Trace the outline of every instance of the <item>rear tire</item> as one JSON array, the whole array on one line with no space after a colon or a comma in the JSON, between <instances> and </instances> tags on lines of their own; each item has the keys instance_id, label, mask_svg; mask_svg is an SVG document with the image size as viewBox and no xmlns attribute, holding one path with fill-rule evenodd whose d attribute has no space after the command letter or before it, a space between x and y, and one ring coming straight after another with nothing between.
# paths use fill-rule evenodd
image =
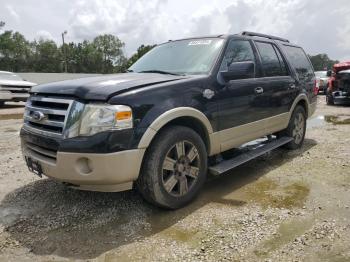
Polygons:
<instances>
[{"instance_id":1,"label":"rear tire","mask_svg":"<svg viewBox=\"0 0 350 262\"><path fill-rule=\"evenodd\" d=\"M306 113L303 107L299 105L294 109L287 128L279 133L278 135L279 137L284 136L292 137L294 139L293 140L285 145L284 146L285 148L293 150L301 147L304 141L306 130Z\"/></svg>"},{"instance_id":2,"label":"rear tire","mask_svg":"<svg viewBox=\"0 0 350 262\"><path fill-rule=\"evenodd\" d=\"M139 178L136 184L139 191L147 201L163 208L176 209L184 206L196 197L205 182L207 173L207 153L205 145L202 139L196 132L189 128L181 126L170 126L161 131L152 143L146 153Z\"/></svg>"}]
</instances>

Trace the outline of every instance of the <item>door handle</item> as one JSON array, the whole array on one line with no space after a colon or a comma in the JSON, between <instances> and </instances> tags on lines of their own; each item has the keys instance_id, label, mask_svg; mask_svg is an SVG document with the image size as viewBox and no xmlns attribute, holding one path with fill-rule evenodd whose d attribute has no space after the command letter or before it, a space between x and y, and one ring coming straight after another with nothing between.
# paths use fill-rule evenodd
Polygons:
<instances>
[{"instance_id":1,"label":"door handle","mask_svg":"<svg viewBox=\"0 0 350 262\"><path fill-rule=\"evenodd\" d=\"M254 90L256 94L262 94L264 91L265 90L261 87L256 87Z\"/></svg>"}]
</instances>

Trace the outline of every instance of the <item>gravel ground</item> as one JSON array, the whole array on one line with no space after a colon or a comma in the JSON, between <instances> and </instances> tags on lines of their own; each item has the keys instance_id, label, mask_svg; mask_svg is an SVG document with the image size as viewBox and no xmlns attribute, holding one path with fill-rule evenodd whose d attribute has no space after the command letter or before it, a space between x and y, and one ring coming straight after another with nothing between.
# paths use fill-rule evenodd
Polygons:
<instances>
[{"instance_id":1,"label":"gravel ground","mask_svg":"<svg viewBox=\"0 0 350 262\"><path fill-rule=\"evenodd\" d=\"M109 193L100 193L76 191L50 180L37 178L26 169L20 152L19 129L22 122L19 118L22 109L12 105L0 112L0 261L69 261L73 260L116 261L350 261L350 107L330 107L325 105L324 97L320 96L318 108L309 125L304 146L297 151L276 150L235 169L226 175L209 179L200 195L192 204L178 211L166 211L155 208L144 202L137 192Z\"/></svg>"}]
</instances>

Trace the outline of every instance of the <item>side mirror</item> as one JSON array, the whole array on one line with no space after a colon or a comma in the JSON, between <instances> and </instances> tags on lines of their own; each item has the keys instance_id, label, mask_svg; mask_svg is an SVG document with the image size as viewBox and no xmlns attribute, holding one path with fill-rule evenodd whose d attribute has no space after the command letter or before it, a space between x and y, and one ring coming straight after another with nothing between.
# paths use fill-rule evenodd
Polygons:
<instances>
[{"instance_id":1,"label":"side mirror","mask_svg":"<svg viewBox=\"0 0 350 262\"><path fill-rule=\"evenodd\" d=\"M243 62L235 62L230 64L227 71L221 71L220 73L223 79L228 82L228 81L233 80L240 79L253 78L255 74L255 63L251 61L245 61Z\"/></svg>"},{"instance_id":2,"label":"side mirror","mask_svg":"<svg viewBox=\"0 0 350 262\"><path fill-rule=\"evenodd\" d=\"M332 76L332 72L333 71L329 70L327 72L327 77L331 77Z\"/></svg>"}]
</instances>

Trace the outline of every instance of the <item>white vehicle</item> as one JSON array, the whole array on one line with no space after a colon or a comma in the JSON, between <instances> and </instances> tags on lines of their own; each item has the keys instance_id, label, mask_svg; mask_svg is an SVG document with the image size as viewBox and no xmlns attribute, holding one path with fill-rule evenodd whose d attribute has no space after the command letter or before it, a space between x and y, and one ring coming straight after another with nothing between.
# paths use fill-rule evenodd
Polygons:
<instances>
[{"instance_id":1,"label":"white vehicle","mask_svg":"<svg viewBox=\"0 0 350 262\"><path fill-rule=\"evenodd\" d=\"M10 101L18 102L21 101L26 101L29 96L29 91L31 87L36 85L36 83L29 82L24 80L19 76L11 72L1 71L0 72L0 107L4 105L5 102Z\"/></svg>"},{"instance_id":2,"label":"white vehicle","mask_svg":"<svg viewBox=\"0 0 350 262\"><path fill-rule=\"evenodd\" d=\"M322 91L324 95L326 93L328 84L329 77L327 75L327 71L317 71L315 72L316 78L316 80L319 86L319 91Z\"/></svg>"}]
</instances>

